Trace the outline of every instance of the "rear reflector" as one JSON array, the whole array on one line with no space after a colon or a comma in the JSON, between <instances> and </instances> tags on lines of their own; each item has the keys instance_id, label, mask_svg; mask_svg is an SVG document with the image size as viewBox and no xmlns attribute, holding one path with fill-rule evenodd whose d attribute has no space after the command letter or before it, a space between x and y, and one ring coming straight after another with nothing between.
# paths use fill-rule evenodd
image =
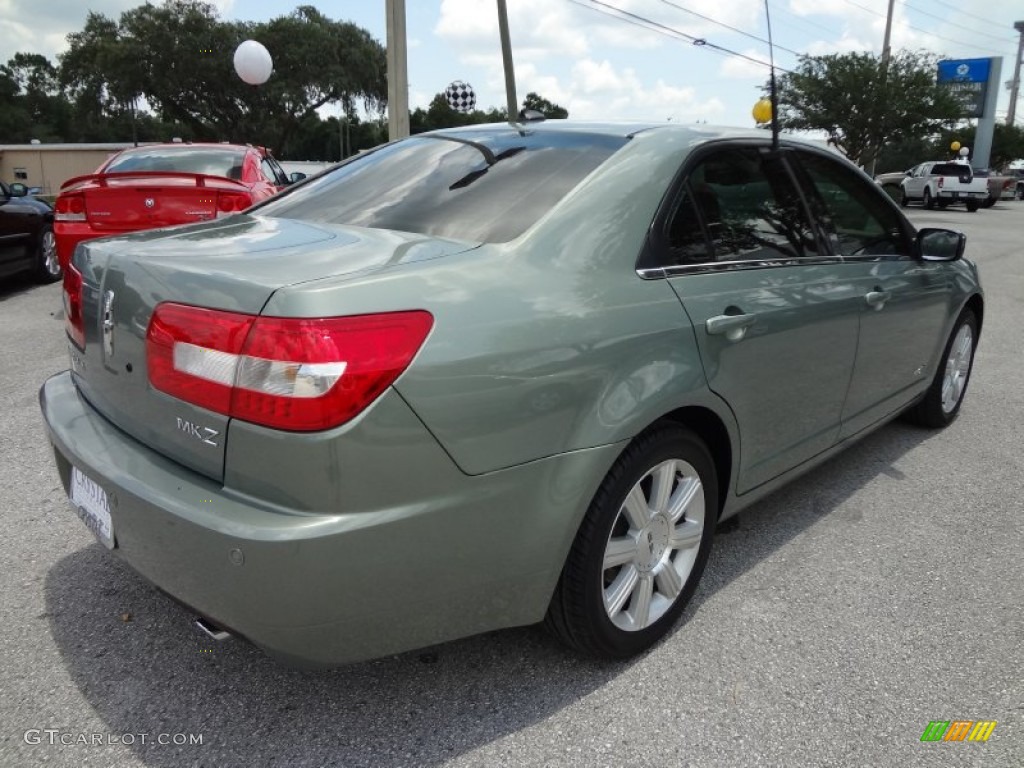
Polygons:
<instances>
[{"instance_id":1,"label":"rear reflector","mask_svg":"<svg viewBox=\"0 0 1024 768\"><path fill-rule=\"evenodd\" d=\"M157 306L147 331L147 356L150 382L156 389L209 410L273 428L296 431L315 431L341 425L365 409L405 370L429 333L434 318L421 310L370 315L324 318L284 318L260 317L167 303Z\"/></svg>"},{"instance_id":2,"label":"rear reflector","mask_svg":"<svg viewBox=\"0 0 1024 768\"><path fill-rule=\"evenodd\" d=\"M63 279L63 303L65 319L65 326L68 336L79 348L84 350L85 346L84 319L82 309L82 275L70 262L65 269Z\"/></svg>"}]
</instances>

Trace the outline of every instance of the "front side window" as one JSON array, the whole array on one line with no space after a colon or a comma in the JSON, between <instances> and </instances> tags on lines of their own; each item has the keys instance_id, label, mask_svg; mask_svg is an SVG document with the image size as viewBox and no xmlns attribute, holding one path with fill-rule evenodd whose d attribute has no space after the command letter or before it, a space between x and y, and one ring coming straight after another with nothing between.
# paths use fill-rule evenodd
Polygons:
<instances>
[{"instance_id":1,"label":"front side window","mask_svg":"<svg viewBox=\"0 0 1024 768\"><path fill-rule=\"evenodd\" d=\"M383 229L390 229L478 242L505 242L519 236L556 205L569 192L627 141L623 136L536 132L523 135L518 132L485 133L468 131L464 134L425 135L405 139L354 159L308 183L292 189L258 209L261 215Z\"/></svg>"},{"instance_id":2,"label":"front side window","mask_svg":"<svg viewBox=\"0 0 1024 768\"><path fill-rule=\"evenodd\" d=\"M702 158L689 172L680 202L668 222L666 237L671 260L675 264L696 263L703 261L758 261L807 257L817 254L816 240L801 198L786 169L777 155L771 155L754 148L729 148L716 151Z\"/></svg>"},{"instance_id":3,"label":"front side window","mask_svg":"<svg viewBox=\"0 0 1024 768\"><path fill-rule=\"evenodd\" d=\"M910 256L911 248L902 226L900 216L879 188L836 160L815 153L800 151L797 156L813 187L813 192L807 196L831 240L835 251L844 256Z\"/></svg>"}]
</instances>

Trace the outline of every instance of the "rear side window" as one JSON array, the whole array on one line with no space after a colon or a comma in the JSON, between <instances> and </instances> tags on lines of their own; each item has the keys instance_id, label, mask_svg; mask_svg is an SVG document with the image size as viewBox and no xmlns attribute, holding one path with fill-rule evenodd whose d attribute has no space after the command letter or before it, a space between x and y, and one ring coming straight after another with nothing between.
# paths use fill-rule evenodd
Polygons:
<instances>
[{"instance_id":1,"label":"rear side window","mask_svg":"<svg viewBox=\"0 0 1024 768\"><path fill-rule=\"evenodd\" d=\"M505 242L521 235L627 141L624 137L540 132L524 136L510 130L497 134L468 133L457 135L411 137L357 158L259 208L261 215L403 231L477 242Z\"/></svg>"},{"instance_id":2,"label":"rear side window","mask_svg":"<svg viewBox=\"0 0 1024 768\"><path fill-rule=\"evenodd\" d=\"M670 218L666 235L670 261L675 264L699 263L705 261L754 261L804 257L816 254L816 240L800 196L787 171L779 159L767 156L755 148L729 148L717 151L701 159L689 172L680 202Z\"/></svg>"},{"instance_id":3,"label":"rear side window","mask_svg":"<svg viewBox=\"0 0 1024 768\"><path fill-rule=\"evenodd\" d=\"M935 176L956 176L954 177L966 176L970 177L972 174L972 167L966 164L950 163L935 164L928 174Z\"/></svg>"},{"instance_id":4,"label":"rear side window","mask_svg":"<svg viewBox=\"0 0 1024 768\"><path fill-rule=\"evenodd\" d=\"M157 172L161 171L195 173L240 179L245 153L245 149L231 149L216 147L194 147L177 145L169 147L153 147L127 151L117 156L104 168L104 172L146 171Z\"/></svg>"}]
</instances>

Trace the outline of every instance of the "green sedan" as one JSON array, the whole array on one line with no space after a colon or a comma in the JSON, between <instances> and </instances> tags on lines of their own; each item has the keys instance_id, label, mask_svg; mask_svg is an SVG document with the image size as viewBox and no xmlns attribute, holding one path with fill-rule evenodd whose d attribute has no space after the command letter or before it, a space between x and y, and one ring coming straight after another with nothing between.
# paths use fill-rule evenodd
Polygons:
<instances>
[{"instance_id":1,"label":"green sedan","mask_svg":"<svg viewBox=\"0 0 1024 768\"><path fill-rule=\"evenodd\" d=\"M766 133L659 124L604 125L553 121L470 127L415 136L365 153L242 213L195 225L89 241L77 248L63 284L70 370L45 381L39 397L59 473L77 514L112 553L192 610L215 637L239 636L294 665L332 665L391 654L498 628L545 622L555 635L582 653L615 659L643 652L670 631L699 583L717 524L899 414L933 429L951 423L961 408L983 319L983 295L961 233L914 228L875 183L845 160L814 145L786 138L774 149Z\"/></svg>"}]
</instances>

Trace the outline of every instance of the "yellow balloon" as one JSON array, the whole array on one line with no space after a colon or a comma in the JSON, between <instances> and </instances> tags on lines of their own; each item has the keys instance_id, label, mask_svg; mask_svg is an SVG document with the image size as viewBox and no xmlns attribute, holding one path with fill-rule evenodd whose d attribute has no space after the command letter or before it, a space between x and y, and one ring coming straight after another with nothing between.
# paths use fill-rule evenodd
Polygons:
<instances>
[{"instance_id":1,"label":"yellow balloon","mask_svg":"<svg viewBox=\"0 0 1024 768\"><path fill-rule=\"evenodd\" d=\"M950 146L950 149L955 152L959 150L961 146L960 142L956 141L953 141Z\"/></svg>"},{"instance_id":2,"label":"yellow balloon","mask_svg":"<svg viewBox=\"0 0 1024 768\"><path fill-rule=\"evenodd\" d=\"M761 99L754 104L752 111L752 116L757 123L762 124L770 122L772 118L772 105L770 99Z\"/></svg>"}]
</instances>

